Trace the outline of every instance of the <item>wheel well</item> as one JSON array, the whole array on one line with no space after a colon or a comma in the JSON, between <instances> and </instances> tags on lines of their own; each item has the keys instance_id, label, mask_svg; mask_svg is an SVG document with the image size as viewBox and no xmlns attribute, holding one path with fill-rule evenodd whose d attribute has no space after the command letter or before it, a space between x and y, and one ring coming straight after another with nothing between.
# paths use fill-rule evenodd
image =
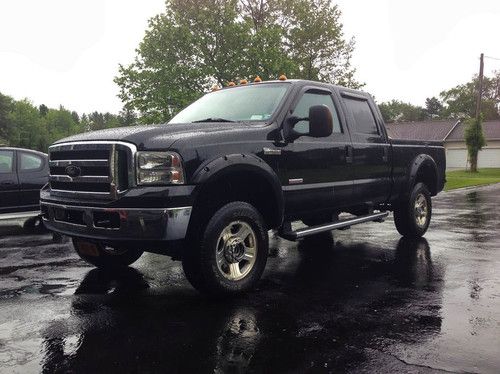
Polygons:
<instances>
[{"instance_id":1,"label":"wheel well","mask_svg":"<svg viewBox=\"0 0 500 374\"><path fill-rule=\"evenodd\" d=\"M430 163L425 163L420 166L416 175L414 185L418 183L422 183L426 185L428 189L432 196L437 195L437 174L435 169Z\"/></svg>"},{"instance_id":2,"label":"wheel well","mask_svg":"<svg viewBox=\"0 0 500 374\"><path fill-rule=\"evenodd\" d=\"M238 171L218 177L205 183L199 193L197 194L193 208L193 215L197 216L202 215L208 215L209 217L217 210L224 205L232 201L243 201L248 203L255 207L263 217L267 228L269 229L278 227L282 221L280 205L273 187L269 181L261 175L255 172L249 171Z\"/></svg>"}]
</instances>

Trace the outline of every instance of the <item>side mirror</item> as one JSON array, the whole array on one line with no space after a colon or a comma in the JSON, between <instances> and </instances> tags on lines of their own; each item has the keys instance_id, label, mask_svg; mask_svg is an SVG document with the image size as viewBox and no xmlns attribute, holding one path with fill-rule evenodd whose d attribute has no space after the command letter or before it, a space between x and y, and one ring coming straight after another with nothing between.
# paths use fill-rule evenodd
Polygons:
<instances>
[{"instance_id":1,"label":"side mirror","mask_svg":"<svg viewBox=\"0 0 500 374\"><path fill-rule=\"evenodd\" d=\"M333 120L332 113L326 105L316 105L309 108L309 135L312 137L327 137L331 135L333 131Z\"/></svg>"},{"instance_id":2,"label":"side mirror","mask_svg":"<svg viewBox=\"0 0 500 374\"><path fill-rule=\"evenodd\" d=\"M333 133L333 119L332 114L326 105L317 105L309 108L309 117L305 118L296 117L296 116L289 117L285 126L284 127L284 136L287 141L292 141L304 135L308 135L312 137L327 137ZM309 130L307 133L295 131L294 127L297 123L303 121L309 121Z\"/></svg>"}]
</instances>

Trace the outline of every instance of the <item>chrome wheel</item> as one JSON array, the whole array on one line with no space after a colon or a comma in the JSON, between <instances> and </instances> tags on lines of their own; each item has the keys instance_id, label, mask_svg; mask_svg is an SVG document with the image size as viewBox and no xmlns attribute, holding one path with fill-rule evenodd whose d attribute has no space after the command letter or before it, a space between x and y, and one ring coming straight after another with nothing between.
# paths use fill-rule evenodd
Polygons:
<instances>
[{"instance_id":1,"label":"chrome wheel","mask_svg":"<svg viewBox=\"0 0 500 374\"><path fill-rule=\"evenodd\" d=\"M428 211L428 206L426 197L422 194L418 194L415 200L414 209L414 213L416 224L420 227L425 227L427 221Z\"/></svg>"},{"instance_id":2,"label":"chrome wheel","mask_svg":"<svg viewBox=\"0 0 500 374\"><path fill-rule=\"evenodd\" d=\"M216 256L217 266L222 275L226 278L232 281L237 281L242 279L249 274L255 264L257 252L257 245L256 234L248 223L241 221L233 221L223 229L217 241L216 250Z\"/></svg>"}]
</instances>

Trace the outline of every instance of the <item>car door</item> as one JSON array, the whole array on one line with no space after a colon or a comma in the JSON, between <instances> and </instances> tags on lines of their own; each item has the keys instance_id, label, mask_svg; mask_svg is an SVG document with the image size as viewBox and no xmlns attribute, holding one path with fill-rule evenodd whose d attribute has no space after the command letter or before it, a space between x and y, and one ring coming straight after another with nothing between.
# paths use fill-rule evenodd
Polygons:
<instances>
[{"instance_id":1,"label":"car door","mask_svg":"<svg viewBox=\"0 0 500 374\"><path fill-rule=\"evenodd\" d=\"M16 152L13 150L4 150L0 149L0 213L10 212L18 206L18 200L19 190L18 179L16 171Z\"/></svg>"},{"instance_id":2,"label":"car door","mask_svg":"<svg viewBox=\"0 0 500 374\"><path fill-rule=\"evenodd\" d=\"M17 158L19 185L19 205L23 207L23 210L37 210L39 207L40 190L45 183L47 183L48 177L48 165L47 156L42 153L17 150Z\"/></svg>"},{"instance_id":3,"label":"car door","mask_svg":"<svg viewBox=\"0 0 500 374\"><path fill-rule=\"evenodd\" d=\"M386 201L390 195L391 181L391 170L390 147L381 122L376 113L378 113L372 101L368 95L346 91L341 91L343 107L346 113L352 140L352 164L354 176L353 200L357 202L369 205L373 205Z\"/></svg>"},{"instance_id":4,"label":"car door","mask_svg":"<svg viewBox=\"0 0 500 374\"><path fill-rule=\"evenodd\" d=\"M283 187L286 208L284 213L288 216L300 216L300 212L308 212L339 207L349 200L352 192L352 176L350 167L346 162L346 144L350 144L350 139L338 110L339 102L330 89L314 87L305 87L299 93L291 106L291 115L300 118L307 118L309 114L309 107L316 105L326 105L332 114L333 122L333 132L329 137L321 138L315 138L308 135L309 127L309 121L300 121L294 126L294 130L304 135L289 143L282 149L283 155L279 164L285 168L287 177Z\"/></svg>"}]
</instances>

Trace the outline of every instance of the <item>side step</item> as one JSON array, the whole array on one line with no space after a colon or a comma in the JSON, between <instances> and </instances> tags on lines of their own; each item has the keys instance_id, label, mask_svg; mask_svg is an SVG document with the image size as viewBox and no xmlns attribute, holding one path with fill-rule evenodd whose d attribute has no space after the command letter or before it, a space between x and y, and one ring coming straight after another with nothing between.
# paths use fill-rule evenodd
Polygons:
<instances>
[{"instance_id":1,"label":"side step","mask_svg":"<svg viewBox=\"0 0 500 374\"><path fill-rule=\"evenodd\" d=\"M1 213L0 216L0 221L5 220L25 219L35 217L40 215L42 213L39 211L33 211L29 212L25 212L7 213Z\"/></svg>"},{"instance_id":2,"label":"side step","mask_svg":"<svg viewBox=\"0 0 500 374\"><path fill-rule=\"evenodd\" d=\"M382 222L389 214L389 212L378 212L380 213L375 213L348 219L336 221L331 223L299 229L295 231L282 231L279 235L284 238L292 241L308 236L332 230L337 229L347 228L351 226L367 222L374 221Z\"/></svg>"}]
</instances>

